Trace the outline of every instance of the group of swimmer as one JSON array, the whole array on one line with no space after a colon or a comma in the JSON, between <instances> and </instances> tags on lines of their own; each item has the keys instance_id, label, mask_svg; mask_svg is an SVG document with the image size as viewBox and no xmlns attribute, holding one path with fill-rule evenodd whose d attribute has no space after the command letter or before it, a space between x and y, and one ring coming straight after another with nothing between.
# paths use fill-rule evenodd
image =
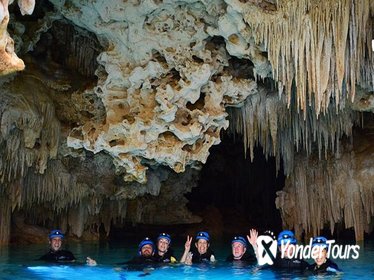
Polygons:
<instances>
[{"instance_id":1,"label":"group of swimmer","mask_svg":"<svg viewBox=\"0 0 374 280\"><path fill-rule=\"evenodd\" d=\"M278 250L284 250L285 254L277 254L272 266L266 265L257 268L270 267L274 269L283 269L290 270L307 271L318 274L321 273L339 273L340 269L334 262L327 257L329 248L326 238L321 236L313 238L312 247L318 246L320 253L313 257L314 261L311 265L307 262L294 256L293 251L297 243L294 233L289 230L285 230L278 234L277 240ZM139 243L137 255L130 260L121 264L134 265L140 265L158 263L178 263L171 247L172 240L170 235L166 233L162 233L158 235L155 244L148 236ZM187 236L184 247L184 251L179 263L187 265L202 263L214 263L216 260L214 253L210 247L210 237L207 231L202 231L197 233L194 239L194 246L192 246L193 237ZM231 246L231 254L227 257L226 261L242 265L256 265L258 262L258 250L256 242L258 237L257 230L252 229L247 237L239 236L232 237ZM62 263L77 261L70 251L62 249L62 242L64 238L64 234L59 230L52 230L49 235L50 250L39 259L49 262ZM97 265L97 261L87 256L86 264L92 266ZM253 250L249 249L250 244Z\"/></svg>"}]
</instances>

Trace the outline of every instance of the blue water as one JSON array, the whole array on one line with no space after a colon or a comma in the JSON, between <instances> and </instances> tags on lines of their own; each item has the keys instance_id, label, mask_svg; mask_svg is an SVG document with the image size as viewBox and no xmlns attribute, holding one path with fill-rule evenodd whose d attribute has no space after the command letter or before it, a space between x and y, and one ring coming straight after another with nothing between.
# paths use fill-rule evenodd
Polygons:
<instances>
[{"instance_id":1,"label":"blue water","mask_svg":"<svg viewBox=\"0 0 374 280\"><path fill-rule=\"evenodd\" d=\"M215 246L215 254L218 260L215 265L199 265L187 266L178 264L158 267L150 267L143 269L137 268L130 270L116 264L132 258L136 252L136 245L123 244L71 243L64 247L72 251L81 264L67 265L50 265L35 260L48 250L47 245L31 245L0 247L0 279L14 279L18 280L29 279L77 279L81 280L90 279L117 279L121 280L138 279L191 279L262 279L320 279L324 277L279 273L269 270L259 270L254 267L236 267L223 262L229 253L230 247L223 244ZM358 260L334 260L344 272L342 275L327 277L331 279L374 279L374 242L367 242L361 245L360 254ZM90 267L83 264L87 255L95 259L100 264L95 267ZM181 254L181 250L175 250L175 255L179 258ZM178 244L178 248L182 249L184 244Z\"/></svg>"}]
</instances>

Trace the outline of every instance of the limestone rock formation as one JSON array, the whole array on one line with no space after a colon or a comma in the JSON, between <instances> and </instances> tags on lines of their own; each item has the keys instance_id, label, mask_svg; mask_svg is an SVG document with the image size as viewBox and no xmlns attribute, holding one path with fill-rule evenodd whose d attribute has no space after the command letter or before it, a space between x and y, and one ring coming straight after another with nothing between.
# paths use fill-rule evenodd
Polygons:
<instances>
[{"instance_id":1,"label":"limestone rock formation","mask_svg":"<svg viewBox=\"0 0 374 280\"><path fill-rule=\"evenodd\" d=\"M366 130L362 136L357 138L352 147L346 146L340 157L330 157L325 160L299 155L296 159L298 163L292 176L287 179L285 188L277 193L276 205L281 211L283 223L286 228L295 228L296 234L300 237L303 231L308 235L312 236L318 235L323 228L328 226L333 234L336 225L340 223L349 228L355 228L356 240L364 240L364 233L372 232L372 218L374 214L373 204L374 198L374 139L372 130Z\"/></svg>"},{"instance_id":2,"label":"limestone rock formation","mask_svg":"<svg viewBox=\"0 0 374 280\"><path fill-rule=\"evenodd\" d=\"M304 118L312 101L318 118L321 111L326 114L332 99L335 106L343 110L348 96L355 97L356 82L364 88L372 88L373 74L373 56L368 43L372 35L369 1L361 1L352 9L353 1L342 1L336 5L323 1L280 1L276 4L270 1L219 1L195 2L183 1L177 6L173 1L140 1L121 3L97 1L93 4L86 2L70 2L70 6L63 5L64 1L51 1L67 19L110 42L110 51L103 51L98 60L102 66L97 73L99 80L95 92L101 98L106 110L106 119L101 123L92 121L75 128L68 139L68 144L75 148L84 148L95 153L105 151L111 155L118 171L126 170L125 180L146 182L146 168L142 161L166 165L178 172L183 172L186 166L205 161L211 146L219 143L219 132L229 126L225 120L225 106L235 106L243 101L257 87L250 81L233 79L225 74L222 68L228 65L228 55L249 60L253 63L253 77L273 77L278 84L279 95L287 95L287 103L290 107L293 80L297 88L295 97L297 110L303 110ZM222 36L225 40L225 46L211 47L207 42L208 36ZM240 95L239 101L231 97L230 91Z\"/></svg>"},{"instance_id":3,"label":"limestone rock formation","mask_svg":"<svg viewBox=\"0 0 374 280\"><path fill-rule=\"evenodd\" d=\"M252 159L255 145L262 145L267 156L275 156L279 167L283 161L284 171L289 177L287 187L276 202L282 211L285 225L296 228L299 235L302 230L315 233L328 223L331 228L344 220L346 227L354 226L358 240L362 238L373 212L369 206L372 200L362 194L372 192L370 160L365 161L365 155L341 147L341 138L352 137L353 126L359 123L359 112L373 113L374 54L369 44L374 36L374 2L369 0L356 1L268 0L245 1L235 0L133 0L129 1L43 0L38 3L30 0L18 0L21 15L17 8L10 18L7 1L3 0L0 6L0 75L5 75L1 82L0 121L0 198L1 204L0 243L9 241L11 217L23 217L22 224L59 225L79 237L86 231L97 232L101 226L108 234L111 225L142 222L156 224L200 221L185 208L187 202L183 195L196 185L198 170L208 157L210 148L220 142L220 134L229 127L231 133L241 135ZM326 209L315 214L328 214L328 218L310 222L295 204L299 182L298 178L302 179L303 196L317 188L314 199L330 190L344 192L340 182L346 179L356 183L336 200L325 201ZM161 199L165 209L174 208L175 212L160 216L154 215ZM348 172L351 167L356 172L332 178L340 165ZM27 64L25 73L7 75L24 68L23 61L16 56L15 49ZM32 12L35 4L36 15L30 19L20 16ZM300 162L314 166L308 171L300 167ZM16 47L6 30L10 19L9 31L16 42ZM339 202L337 213L330 208ZM318 173L322 180L314 180Z\"/></svg>"},{"instance_id":4,"label":"limestone rock formation","mask_svg":"<svg viewBox=\"0 0 374 280\"><path fill-rule=\"evenodd\" d=\"M374 113L374 93L373 91L369 92L364 90L360 88L359 87L356 93L356 97L353 103L352 104L352 109L356 111L366 112L370 112Z\"/></svg>"},{"instance_id":5,"label":"limestone rock formation","mask_svg":"<svg viewBox=\"0 0 374 280\"><path fill-rule=\"evenodd\" d=\"M17 71L23 70L25 66L22 60L18 58L15 52L14 47L14 41L10 36L7 30L9 19L9 14L8 5L12 4L13 0L1 0L0 3L0 76L8 74ZM23 15L32 13L34 9L35 4L35 0L18 0L18 5L22 14Z\"/></svg>"},{"instance_id":6,"label":"limestone rock formation","mask_svg":"<svg viewBox=\"0 0 374 280\"><path fill-rule=\"evenodd\" d=\"M333 118L330 117L336 112L334 104L330 105L326 114L317 117L314 111L314 104L306 109L306 112L298 112L296 103L292 103L288 109L286 97L279 99L276 93L264 88L260 88L259 93L248 98L244 104L240 109L228 110L229 114L229 119L232 124L229 129L229 133L242 135L244 138L244 150L249 149L249 155L253 159L253 151L256 145L260 145L263 149L266 156L275 156L278 170L282 159L285 175L291 175L297 163L295 156L297 152L304 151L308 157L313 153L317 153L319 159L326 157L331 152L340 154L340 139L344 136L351 136L353 126L359 122L359 115L348 107L341 111Z\"/></svg>"},{"instance_id":7,"label":"limestone rock formation","mask_svg":"<svg viewBox=\"0 0 374 280\"><path fill-rule=\"evenodd\" d=\"M28 173L29 168L33 168L37 173L44 174L49 160L56 158L60 134L60 124L54 113L54 107L48 97L46 87L39 87L37 96L29 93L35 88L34 78L20 82L17 78L12 82L8 81L4 82L1 88L0 119L1 121L0 140L0 144L2 148L0 151L0 192L3 200L6 200L1 205L2 211L1 228L5 230L10 227L10 214L21 201L19 190L25 186L24 181L25 177ZM5 234L5 237L0 236L0 241L6 241L10 236Z\"/></svg>"},{"instance_id":8,"label":"limestone rock formation","mask_svg":"<svg viewBox=\"0 0 374 280\"><path fill-rule=\"evenodd\" d=\"M296 1L282 0L272 4L273 1L249 1L227 0L227 18L237 18L239 14L245 23L241 23L240 37L253 38L255 44L263 44L268 53L268 58L272 68L272 75L278 86L280 93L284 91L290 105L292 93L292 83L294 82L297 88L296 97L298 108L305 109L310 101L314 99L316 113L326 112L331 100L335 98L335 103L338 107L341 100L350 97L353 101L356 90L356 84L369 89L373 88L374 62L374 56L370 44L374 34L372 15L374 7L374 2L369 0L361 1L344 0L338 1L319 1L304 0ZM247 38L246 44L251 43ZM248 53L251 48L246 48Z\"/></svg>"},{"instance_id":9,"label":"limestone rock formation","mask_svg":"<svg viewBox=\"0 0 374 280\"><path fill-rule=\"evenodd\" d=\"M61 7L58 1L52 1L60 8L63 15L77 24L111 41L110 50L101 53L98 59L101 66L97 72L99 79L95 92L102 100L106 113L106 120L102 123L89 121L74 129L68 139L68 145L77 149L82 147L95 153L104 151L111 155L118 171L127 171L123 179L130 181L146 182L146 167L142 162L168 166L177 172L183 172L187 166L205 162L209 154L209 148L220 142L220 131L229 127L226 118L225 105L235 105L243 102L246 97L256 91L256 83L252 80L236 80L228 73L223 73L223 68L228 65L228 57L223 45L215 45L207 41L209 35L204 31L205 21L211 22L222 8L213 2L205 6L203 3L182 3L176 6L172 1L161 4L151 1L144 1L137 4L123 3L114 5L107 1L99 1L95 2L96 11L93 15L90 3L77 3L75 9Z\"/></svg>"}]
</instances>

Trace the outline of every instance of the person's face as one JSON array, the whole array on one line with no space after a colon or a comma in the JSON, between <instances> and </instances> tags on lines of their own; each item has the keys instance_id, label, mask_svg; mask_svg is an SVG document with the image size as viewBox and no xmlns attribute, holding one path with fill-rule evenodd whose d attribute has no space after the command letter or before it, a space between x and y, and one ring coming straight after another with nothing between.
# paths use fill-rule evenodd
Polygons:
<instances>
[{"instance_id":1,"label":"person's face","mask_svg":"<svg viewBox=\"0 0 374 280\"><path fill-rule=\"evenodd\" d=\"M323 250L318 250L316 254L314 256L315 263L319 266L320 266L324 263L325 263L327 257L327 253L326 249L321 249Z\"/></svg>"},{"instance_id":2,"label":"person's face","mask_svg":"<svg viewBox=\"0 0 374 280\"><path fill-rule=\"evenodd\" d=\"M149 257L152 256L153 247L151 245L148 244L144 245L141 249L141 255L145 257Z\"/></svg>"},{"instance_id":3,"label":"person's face","mask_svg":"<svg viewBox=\"0 0 374 280\"><path fill-rule=\"evenodd\" d=\"M164 238L160 238L158 241L157 246L159 252L162 253L168 252L167 251L169 247L169 242L168 240Z\"/></svg>"},{"instance_id":4,"label":"person's face","mask_svg":"<svg viewBox=\"0 0 374 280\"><path fill-rule=\"evenodd\" d=\"M199 239L195 244L196 247L200 255L201 255L207 252L208 246L209 248L209 244L206 240L202 239Z\"/></svg>"},{"instance_id":5,"label":"person's face","mask_svg":"<svg viewBox=\"0 0 374 280\"><path fill-rule=\"evenodd\" d=\"M62 239L59 237L55 237L51 239L50 240L50 244L51 248L53 251L57 251L60 250L60 249L62 245Z\"/></svg>"},{"instance_id":6,"label":"person's face","mask_svg":"<svg viewBox=\"0 0 374 280\"><path fill-rule=\"evenodd\" d=\"M232 253L235 259L239 259L243 256L246 251L246 248L242 243L238 242L234 242L232 245Z\"/></svg>"}]
</instances>

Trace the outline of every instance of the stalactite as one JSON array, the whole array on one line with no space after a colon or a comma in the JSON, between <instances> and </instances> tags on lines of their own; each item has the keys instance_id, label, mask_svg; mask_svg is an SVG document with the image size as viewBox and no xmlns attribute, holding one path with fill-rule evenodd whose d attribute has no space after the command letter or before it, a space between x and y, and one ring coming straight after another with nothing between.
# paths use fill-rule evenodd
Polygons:
<instances>
[{"instance_id":1,"label":"stalactite","mask_svg":"<svg viewBox=\"0 0 374 280\"><path fill-rule=\"evenodd\" d=\"M0 138L0 185L2 186L0 194L0 198L4 207L0 213L0 219L4 222L10 219L9 212L14 210L16 206L22 204L22 197L20 193L25 190L22 185L24 177L28 174L30 167L35 172L41 174L45 172L48 160L57 156L57 152L60 134L60 125L55 116L54 107L41 87L39 94L29 93L37 88L35 84L26 79L19 83L3 84L0 93L1 97L0 110L0 119L1 123ZM10 229L10 224L1 228L3 232ZM1 240L6 242L7 236Z\"/></svg>"},{"instance_id":2,"label":"stalactite","mask_svg":"<svg viewBox=\"0 0 374 280\"><path fill-rule=\"evenodd\" d=\"M60 132L60 126L54 114L54 107L45 95L27 95L28 91L36 85L25 82L18 89L14 88L2 89L1 95L2 99L0 106L1 133L0 142L3 147L0 152L2 156L0 158L0 183L8 183L24 176L28 167L34 166L36 171L40 173L44 172L47 166L48 159L56 157Z\"/></svg>"},{"instance_id":3,"label":"stalactite","mask_svg":"<svg viewBox=\"0 0 374 280\"><path fill-rule=\"evenodd\" d=\"M257 45L263 44L268 52L268 57L273 69L273 77L278 83L280 92L285 91L288 105L290 105L292 93L292 81L295 80L297 90L296 99L298 108L306 112L307 100L314 101L316 114L327 112L332 96L338 109L344 109L344 100L349 96L353 101L355 94L356 83L364 88L372 88L374 79L374 56L369 44L373 37L373 6L370 0L357 1L353 0L330 1L296 0L292 1L286 0L277 0L276 9L270 10L265 10L257 5L257 1L249 3L237 0L226 0L226 2L234 11L242 14L245 21L251 30L249 34L254 38Z\"/></svg>"},{"instance_id":4,"label":"stalactite","mask_svg":"<svg viewBox=\"0 0 374 280\"><path fill-rule=\"evenodd\" d=\"M43 175L32 172L28 172L19 185L18 189L11 190L16 194L16 198L13 202L12 207L14 210L16 207L31 210L35 205L46 204L50 205L49 209L59 213L64 209L79 204L84 198L89 196L92 192L88 186L84 184L76 182L76 178L67 171L60 161L50 161L49 167Z\"/></svg>"},{"instance_id":5,"label":"stalactite","mask_svg":"<svg viewBox=\"0 0 374 280\"><path fill-rule=\"evenodd\" d=\"M191 215L185 208L187 200L181 193L189 191L196 183L196 177L197 171L189 169L184 173L180 175L173 173L169 174L166 170L155 171L149 175L148 185L142 185L138 183L133 183L122 186L113 186L112 179L106 182L106 177L112 173L106 169L102 170L105 165L99 161L110 162L109 157L102 157L98 155L92 162L87 162L90 174L102 174L100 182L93 178L79 178L83 170L68 171L66 166L59 160L53 160L49 162L48 167L44 174L37 174L30 168L25 177L14 183L7 189L9 193L6 198L10 208L14 213L22 213L30 224L49 225L53 220L53 225L58 225L78 237L82 237L87 230L97 234L101 225L109 235L112 224L122 224L127 221L135 223L181 223L200 222L199 218ZM158 209L162 204L166 211L161 216ZM160 194L161 184L164 190ZM168 213L169 209L173 209L172 213ZM146 196L144 199L136 196ZM127 203L130 198L132 203Z\"/></svg>"},{"instance_id":6,"label":"stalactite","mask_svg":"<svg viewBox=\"0 0 374 280\"><path fill-rule=\"evenodd\" d=\"M156 196L160 193L161 185L171 176L175 180L179 177L175 174L170 176L169 171L148 171L148 182L145 186L137 183L129 184L113 184L114 167L109 158L102 154L91 156L83 152L76 159L64 157L57 153L60 135L60 126L55 116L54 107L47 96L48 89L41 81L25 74L22 83L15 81L4 85L1 92L0 115L1 124L0 137L0 178L2 178L0 198L5 201L0 217L3 224L7 223L3 230L2 239L5 243L9 237L8 213L21 214L25 216L27 223L49 226L59 226L80 238L87 230L97 231L103 225L107 234L109 234L112 223L119 222L123 223L127 217L128 199L134 199L138 196L149 195ZM184 206L187 202L181 194L190 188L175 182L171 186L173 191L166 192L166 197L173 193L173 220L188 222L188 218L192 218ZM135 222L141 222L146 219L140 207ZM192 177L189 171L182 176ZM31 89L39 94L28 94ZM153 198L153 204L158 205L158 201ZM100 180L91 175L96 173ZM87 157L86 161L81 158Z\"/></svg>"},{"instance_id":7,"label":"stalactite","mask_svg":"<svg viewBox=\"0 0 374 280\"><path fill-rule=\"evenodd\" d=\"M352 133L352 127L354 123L358 121L358 115L349 109L344 109L337 114L333 103L328 107L326 112L317 118L313 101L311 106L308 106L305 111L298 112L297 104L292 103L289 110L285 96L279 100L277 94L267 94L265 89L260 88L259 93L248 97L244 105L239 109L228 108L230 124L228 132L232 134L237 133L243 136L244 146L245 153L249 150L250 159L253 159L253 150L256 145L261 145L266 156L275 156L278 170L281 157L283 160L285 174L291 174L294 166L294 157L295 151L305 151L309 156L312 152L312 147L315 142L318 149L319 158L322 158L322 152L327 156L328 151L337 152L339 148L338 141L343 135L350 136Z\"/></svg>"},{"instance_id":8,"label":"stalactite","mask_svg":"<svg viewBox=\"0 0 374 280\"><path fill-rule=\"evenodd\" d=\"M373 36L373 18L374 4L367 0L318 1L306 0L278 0L277 4L235 0L215 1L182 1L179 6L159 1L150 6L144 1L136 4L122 1L119 6L107 1L79 1L64 6L65 1L51 0L57 11L77 25L97 34L104 49L97 59L101 65L96 72L99 80L95 90L105 112L94 109L83 109L87 116L67 113L67 122L76 123L77 128L67 142L83 160L89 168L83 174L100 174L99 169L87 164L89 157L81 148L99 154L101 150L112 156L118 172L128 180L149 181L148 185L124 183L114 186L112 181L98 185L93 179L81 180L79 172L71 171L61 158L55 160L61 130L47 93L29 94L40 89L26 80L13 85L13 89L1 91L0 173L1 199L6 200L1 216L8 211L27 211L29 219L45 225L51 219L79 237L87 229L103 225L108 234L113 221L129 219L133 222L161 223L168 214L169 222L198 221L186 212L182 193L189 187L177 183L184 174L169 180L165 174L152 175L153 165L166 165L178 172L184 171L186 166L206 161L209 148L220 141L220 130L227 127L225 106L240 105L247 95L251 94L241 109L230 109L231 132L243 135L245 148L253 159L253 148L260 143L267 156L275 155L278 169L282 158L286 174L293 174L294 196L305 201L305 207L298 212L297 221L287 206L300 207L290 194L279 194L286 203L280 204L285 222L300 233L301 227L316 233L328 221L332 229L344 217L346 226L354 226L359 239L371 216L367 209L373 204L371 196L358 195L357 186L347 189L342 201L331 200L334 210L327 211L324 204L318 209L311 199L309 180L321 182L316 192L327 197L328 193L340 191L334 184L339 166L334 167L335 173L317 169L310 176L295 168L296 152L310 154L317 150L320 159L329 159L329 151L341 155L339 140L343 135L350 136L356 116L346 105L348 97L354 98L357 84L369 93L374 81L374 66L370 43ZM43 30L49 29L45 45L40 45L39 56L56 41L64 51L45 51L63 65L77 70L83 75L94 76L98 43L95 36L61 21L50 28L51 18L44 29L37 27L38 38L25 49L32 49ZM248 75L226 76L230 58L228 54L253 61L253 76L269 77L271 63L273 79L278 83L279 95L266 93L262 88L256 95L256 84ZM44 67L46 84L65 93L78 82L68 82L62 85L53 79L61 73ZM0 27L2 39L0 46L7 51L13 51L13 43L6 32L7 17ZM20 1L22 12L30 11L34 1ZM221 36L223 43L210 42L209 36ZM228 28L228 14L233 11L234 23ZM318 219L312 221L305 209L312 211ZM224 30L227 34L212 31L216 26ZM349 171L352 165L341 165L341 170ZM161 202L164 213L156 212ZM71 96L82 95L79 90ZM320 218L327 213L328 219Z\"/></svg>"},{"instance_id":9,"label":"stalactite","mask_svg":"<svg viewBox=\"0 0 374 280\"><path fill-rule=\"evenodd\" d=\"M265 95L261 89L258 94L248 97L243 107L239 109L229 109L229 115L230 121L229 132L243 135L245 148L248 148L253 159L253 147L258 144L262 146L265 154L275 156L278 164L283 159L285 173L289 175L284 190L277 193L276 203L281 212L282 219L285 227L294 229L300 237L304 230L308 235L318 235L322 229L328 225L332 233L337 223L342 223L347 228L354 228L357 240L363 240L365 232L371 232L371 220L374 215L373 206L374 197L372 160L373 154L372 144L374 140L370 133L357 137L362 141L356 141L355 149L340 145L342 137L352 135L352 128L354 124L359 122L359 114L354 112L348 107L336 113L335 104L331 104L326 112L317 118L313 102L307 108L307 112L298 112L296 103L292 103L288 110L285 98L279 99L273 94Z\"/></svg>"},{"instance_id":10,"label":"stalactite","mask_svg":"<svg viewBox=\"0 0 374 280\"><path fill-rule=\"evenodd\" d=\"M61 48L63 48L64 55L59 56L58 60L62 60L61 63L69 68L77 70L81 74L87 77L93 77L98 65L96 59L101 49L101 47L96 37L91 33L76 26L71 25L63 21L58 21L52 26L51 33L55 39L57 45Z\"/></svg>"},{"instance_id":11,"label":"stalactite","mask_svg":"<svg viewBox=\"0 0 374 280\"><path fill-rule=\"evenodd\" d=\"M322 229L328 225L333 234L336 224L341 223L347 228L354 228L356 240L364 240L364 232L371 233L371 222L374 212L373 206L374 200L373 173L373 148L368 145L342 151L340 158L332 157L322 161L307 157L301 154L295 159L298 163L292 175L287 179L285 188L277 193L276 205L280 210L284 226L288 228L294 228L298 237L305 231L307 235L319 235ZM372 136L367 142L374 141Z\"/></svg>"},{"instance_id":12,"label":"stalactite","mask_svg":"<svg viewBox=\"0 0 374 280\"><path fill-rule=\"evenodd\" d=\"M39 174L32 172L28 172L26 176L17 185L13 185L9 190L10 194L8 200L11 204L13 211L26 211L27 219L34 223L43 224L48 220L57 221L61 221L61 224L70 229L70 233L80 237L86 229L94 225L98 227L103 223L106 231L109 235L112 220L117 219L124 219L127 211L122 208L125 205L124 198L120 197L116 200L111 200L102 192L107 190L98 191L98 186L86 184L79 181L76 174L67 171L66 167L59 160L49 161L49 166L44 174ZM112 203L105 203L110 200Z\"/></svg>"}]
</instances>

